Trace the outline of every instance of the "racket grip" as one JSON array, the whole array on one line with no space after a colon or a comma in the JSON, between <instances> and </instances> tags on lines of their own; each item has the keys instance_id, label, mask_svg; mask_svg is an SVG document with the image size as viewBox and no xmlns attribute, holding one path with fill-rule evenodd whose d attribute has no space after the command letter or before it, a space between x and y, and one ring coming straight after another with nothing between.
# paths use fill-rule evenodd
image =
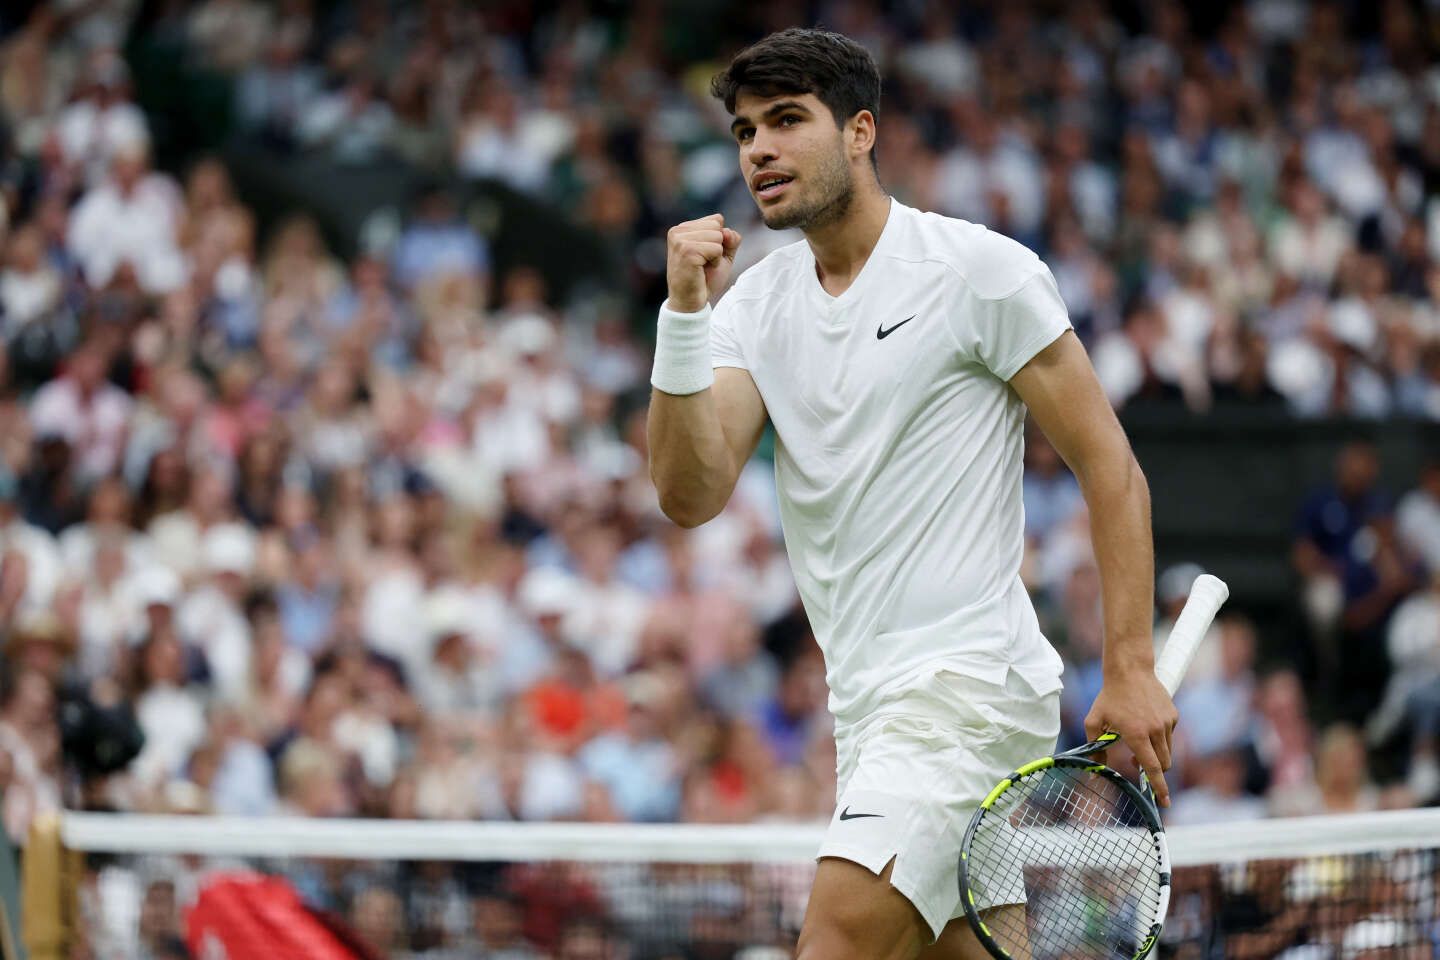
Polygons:
<instances>
[{"instance_id":1,"label":"racket grip","mask_svg":"<svg viewBox=\"0 0 1440 960\"><path fill-rule=\"evenodd\" d=\"M1209 574L1203 574L1195 580L1186 604L1178 618L1156 663L1155 673L1172 697L1178 688L1214 618L1229 595L1228 587L1221 579Z\"/></svg>"}]
</instances>

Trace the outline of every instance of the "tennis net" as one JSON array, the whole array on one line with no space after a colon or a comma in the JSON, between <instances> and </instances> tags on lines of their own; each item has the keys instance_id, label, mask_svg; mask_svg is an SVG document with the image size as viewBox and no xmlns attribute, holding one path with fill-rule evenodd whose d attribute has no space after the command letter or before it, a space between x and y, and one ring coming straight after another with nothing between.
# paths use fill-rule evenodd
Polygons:
<instances>
[{"instance_id":1,"label":"tennis net","mask_svg":"<svg viewBox=\"0 0 1440 960\"><path fill-rule=\"evenodd\" d=\"M54 827L54 838L78 863L58 871L70 922L40 922L100 958L392 957L431 960L481 956L520 960L665 960L671 958L767 960L792 955L824 825L664 826L214 818L66 814ZM1282 957L1286 960L1373 960L1440 956L1440 809L1176 828L1168 835L1175 870L1171 910L1158 955L1191 959Z\"/></svg>"}]
</instances>

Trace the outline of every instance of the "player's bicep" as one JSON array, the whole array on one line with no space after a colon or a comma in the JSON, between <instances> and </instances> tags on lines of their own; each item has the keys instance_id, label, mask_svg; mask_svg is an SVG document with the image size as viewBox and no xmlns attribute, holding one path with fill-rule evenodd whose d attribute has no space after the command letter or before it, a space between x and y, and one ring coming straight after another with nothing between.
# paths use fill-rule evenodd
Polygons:
<instances>
[{"instance_id":1,"label":"player's bicep","mask_svg":"<svg viewBox=\"0 0 1440 960\"><path fill-rule=\"evenodd\" d=\"M1073 471L1082 478L1089 465L1129 453L1128 441L1091 365L1084 347L1073 331L1066 331L1027 362L1009 381L1028 408L1035 422Z\"/></svg>"},{"instance_id":2,"label":"player's bicep","mask_svg":"<svg viewBox=\"0 0 1440 960\"><path fill-rule=\"evenodd\" d=\"M753 456L763 432L767 415L763 400L749 372L741 367L715 367L712 390L726 443L730 450L737 475L746 462Z\"/></svg>"}]
</instances>

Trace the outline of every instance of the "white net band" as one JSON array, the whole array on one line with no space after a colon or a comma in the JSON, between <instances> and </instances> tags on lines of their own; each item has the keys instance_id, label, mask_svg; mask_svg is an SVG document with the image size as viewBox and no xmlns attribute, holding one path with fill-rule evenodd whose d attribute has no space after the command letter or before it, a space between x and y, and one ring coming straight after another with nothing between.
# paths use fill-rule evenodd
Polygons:
<instances>
[{"instance_id":1,"label":"white net band","mask_svg":"<svg viewBox=\"0 0 1440 960\"><path fill-rule=\"evenodd\" d=\"M84 852L172 854L248 857L540 862L544 861L698 863L783 863L812 861L826 829L819 824L697 825L636 825L273 818L162 816L68 813L62 818L62 840L68 848ZM1174 866L1404 850L1440 842L1440 810L1410 810L1370 814L1267 820L1213 827L1176 827L1166 832Z\"/></svg>"}]
</instances>

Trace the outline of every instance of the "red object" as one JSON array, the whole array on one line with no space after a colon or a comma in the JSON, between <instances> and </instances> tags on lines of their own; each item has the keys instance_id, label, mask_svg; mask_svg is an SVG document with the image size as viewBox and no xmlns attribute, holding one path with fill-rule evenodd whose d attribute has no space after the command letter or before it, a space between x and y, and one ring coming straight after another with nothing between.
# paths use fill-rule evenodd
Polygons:
<instances>
[{"instance_id":1,"label":"red object","mask_svg":"<svg viewBox=\"0 0 1440 960\"><path fill-rule=\"evenodd\" d=\"M359 954L345 945L327 926L318 920L304 904L292 886L282 879L247 873L221 874L205 884L186 917L187 943L192 955L200 960L357 960Z\"/></svg>"},{"instance_id":2,"label":"red object","mask_svg":"<svg viewBox=\"0 0 1440 960\"><path fill-rule=\"evenodd\" d=\"M722 759L715 762L710 769L711 780L719 796L725 800L734 803L743 802L749 798L750 790L749 780L744 770L737 764L728 760Z\"/></svg>"},{"instance_id":3,"label":"red object","mask_svg":"<svg viewBox=\"0 0 1440 960\"><path fill-rule=\"evenodd\" d=\"M587 705L583 694L562 681L552 680L542 680L529 690L527 698L532 716L542 730L551 735L563 738L577 734L582 730L587 720Z\"/></svg>"}]
</instances>

